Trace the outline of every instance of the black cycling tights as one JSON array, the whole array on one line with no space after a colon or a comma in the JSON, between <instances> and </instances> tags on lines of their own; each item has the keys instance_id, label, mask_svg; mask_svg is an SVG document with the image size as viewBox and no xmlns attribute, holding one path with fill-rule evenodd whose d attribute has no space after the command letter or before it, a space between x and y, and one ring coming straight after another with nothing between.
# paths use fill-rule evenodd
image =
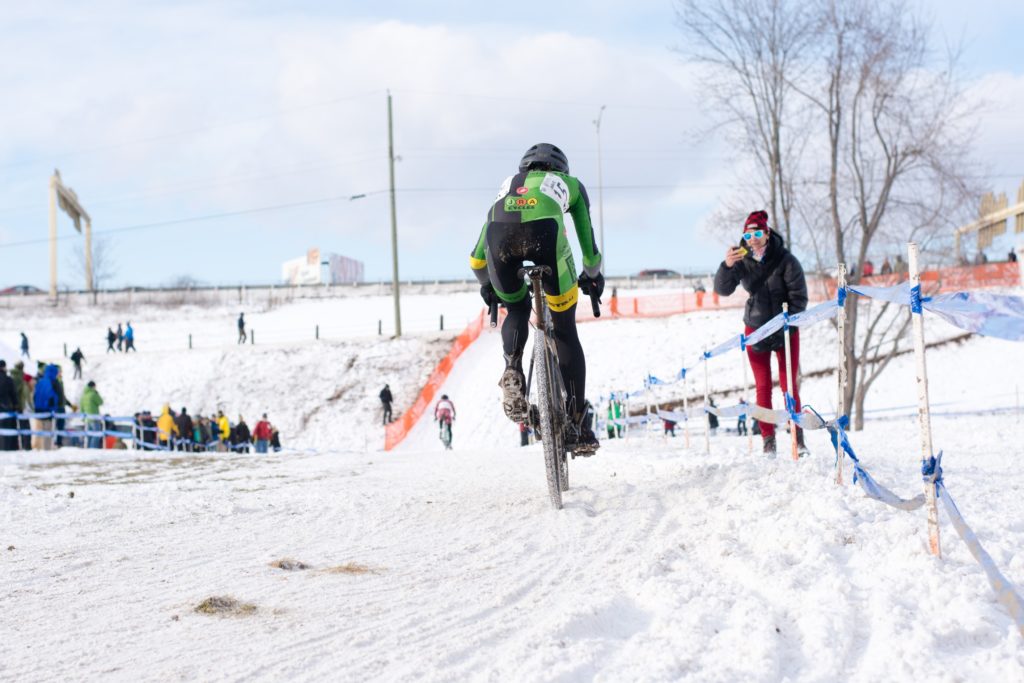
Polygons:
<instances>
[{"instance_id":1,"label":"black cycling tights","mask_svg":"<svg viewBox=\"0 0 1024 683\"><path fill-rule=\"evenodd\" d=\"M577 332L575 316L576 304L561 312L550 311L552 318L560 371L568 397L566 409L571 416L578 416L582 414L585 395L586 365L584 354ZM507 317L502 326L502 337L505 355L514 356L522 354L527 341L529 320L532 310L532 298L528 296L516 304L506 304Z\"/></svg>"}]
</instances>

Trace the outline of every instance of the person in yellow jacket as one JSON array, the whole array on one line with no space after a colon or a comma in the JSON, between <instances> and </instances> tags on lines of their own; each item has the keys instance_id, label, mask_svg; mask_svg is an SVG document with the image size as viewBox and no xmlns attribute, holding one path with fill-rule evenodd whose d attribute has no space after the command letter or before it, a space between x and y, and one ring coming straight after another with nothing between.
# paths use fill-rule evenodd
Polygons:
<instances>
[{"instance_id":1,"label":"person in yellow jacket","mask_svg":"<svg viewBox=\"0 0 1024 683\"><path fill-rule=\"evenodd\" d=\"M178 428L172 415L168 403L162 407L162 411L157 421L157 429L158 441L161 446L165 446L169 448L173 448L173 438L179 435Z\"/></svg>"},{"instance_id":2,"label":"person in yellow jacket","mask_svg":"<svg viewBox=\"0 0 1024 683\"><path fill-rule=\"evenodd\" d=\"M231 428L230 422L226 416L219 410L217 423L220 434L220 442L219 444L220 450L224 451L229 450L230 446Z\"/></svg>"}]
</instances>

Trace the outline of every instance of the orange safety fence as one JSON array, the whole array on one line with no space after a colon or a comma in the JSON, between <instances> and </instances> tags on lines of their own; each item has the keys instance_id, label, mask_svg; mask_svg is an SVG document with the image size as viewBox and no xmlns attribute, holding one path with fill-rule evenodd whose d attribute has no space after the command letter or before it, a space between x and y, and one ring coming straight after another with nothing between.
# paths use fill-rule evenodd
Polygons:
<instances>
[{"instance_id":1,"label":"orange safety fence","mask_svg":"<svg viewBox=\"0 0 1024 683\"><path fill-rule=\"evenodd\" d=\"M435 396L448 377L458 357L479 337L484 325L486 311L481 311L478 317L469 323L465 329L455 339L448 353L436 366L412 406L397 420L387 425L385 432L385 450L390 450L406 438L419 419L432 403Z\"/></svg>"},{"instance_id":2,"label":"orange safety fence","mask_svg":"<svg viewBox=\"0 0 1024 683\"><path fill-rule=\"evenodd\" d=\"M931 294L991 288L1016 287L1021 285L1021 273L1020 264L1012 261L968 266L961 266L921 271L920 277L925 291ZM892 286L908 279L908 274L890 274L865 276L860 279L859 284L878 287ZM820 293L822 286L828 291L828 298L834 298L836 290L835 279L821 280L817 289Z\"/></svg>"},{"instance_id":3,"label":"orange safety fence","mask_svg":"<svg viewBox=\"0 0 1024 683\"><path fill-rule=\"evenodd\" d=\"M635 319L665 317L685 313L707 310L718 310L744 307L746 297L745 293L740 288L732 295L724 298L713 292L678 292L662 294L618 296L607 296L609 290L605 289L606 296L600 307L601 313L601 320L626 318ZM589 298L581 294L580 300L577 310L577 321L582 322L595 321Z\"/></svg>"}]
</instances>

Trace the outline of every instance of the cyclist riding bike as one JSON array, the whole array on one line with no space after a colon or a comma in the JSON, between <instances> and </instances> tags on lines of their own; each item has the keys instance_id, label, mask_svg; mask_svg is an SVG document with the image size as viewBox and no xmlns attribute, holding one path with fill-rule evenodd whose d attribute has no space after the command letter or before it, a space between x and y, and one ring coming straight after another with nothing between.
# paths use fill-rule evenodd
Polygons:
<instances>
[{"instance_id":1,"label":"cyclist riding bike","mask_svg":"<svg viewBox=\"0 0 1024 683\"><path fill-rule=\"evenodd\" d=\"M551 314L560 371L567 394L566 411L574 428L567 430L566 445L582 455L593 453L600 446L591 428L584 423L586 367L584 353L576 330L575 311L580 291L600 297L604 288L600 254L595 243L586 190L580 181L569 174L569 165L565 154L553 144L541 143L531 147L520 161L518 173L505 180L490 210L470 259L471 267L481 285L481 295L487 305L497 301L505 306L508 314L501 329L506 367L498 383L503 393L503 410L512 422L528 422L529 406L525 393L525 377L522 366L522 356L527 340L531 306L527 284L518 273L526 261L551 267L551 274L543 277L543 288ZM581 249L584 273L578 279L564 224L564 213L571 215Z\"/></svg>"},{"instance_id":2,"label":"cyclist riding bike","mask_svg":"<svg viewBox=\"0 0 1024 683\"><path fill-rule=\"evenodd\" d=\"M441 396L441 398L435 406L434 419L438 422L442 432L442 439L445 443L446 448L451 449L451 426L455 418L455 406L446 394Z\"/></svg>"}]
</instances>

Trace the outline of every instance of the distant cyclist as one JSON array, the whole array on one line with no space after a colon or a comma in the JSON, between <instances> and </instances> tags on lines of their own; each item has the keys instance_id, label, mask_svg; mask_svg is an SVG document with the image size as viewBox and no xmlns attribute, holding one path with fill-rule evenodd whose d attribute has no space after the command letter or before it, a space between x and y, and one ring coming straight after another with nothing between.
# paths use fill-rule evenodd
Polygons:
<instances>
[{"instance_id":1,"label":"distant cyclist","mask_svg":"<svg viewBox=\"0 0 1024 683\"><path fill-rule=\"evenodd\" d=\"M580 290L600 296L604 288L600 254L595 242L589 211L589 200L583 184L570 174L566 155L553 144L541 143L531 147L520 161L518 173L505 180L490 210L469 262L481 285L481 295L486 303L501 302L508 312L501 330L506 367L498 384L503 392L503 408L507 417L514 422L527 422L529 413L522 362L522 354L527 341L531 305L527 283L517 273L526 261L551 267L552 275L543 277L543 286L552 317L561 375L568 395L566 410L573 427L566 435L566 445L578 454L591 454L600 446L590 427L583 423L586 369L584 353L576 331L575 312ZM584 274L578 278L564 224L564 213L570 213L581 248Z\"/></svg>"},{"instance_id":2,"label":"distant cyclist","mask_svg":"<svg viewBox=\"0 0 1024 683\"><path fill-rule=\"evenodd\" d=\"M435 406L434 418L439 424L441 431L441 437L447 449L451 449L452 436L451 431L451 426L455 419L455 408L453 402L449 399L448 395L444 394Z\"/></svg>"}]
</instances>

